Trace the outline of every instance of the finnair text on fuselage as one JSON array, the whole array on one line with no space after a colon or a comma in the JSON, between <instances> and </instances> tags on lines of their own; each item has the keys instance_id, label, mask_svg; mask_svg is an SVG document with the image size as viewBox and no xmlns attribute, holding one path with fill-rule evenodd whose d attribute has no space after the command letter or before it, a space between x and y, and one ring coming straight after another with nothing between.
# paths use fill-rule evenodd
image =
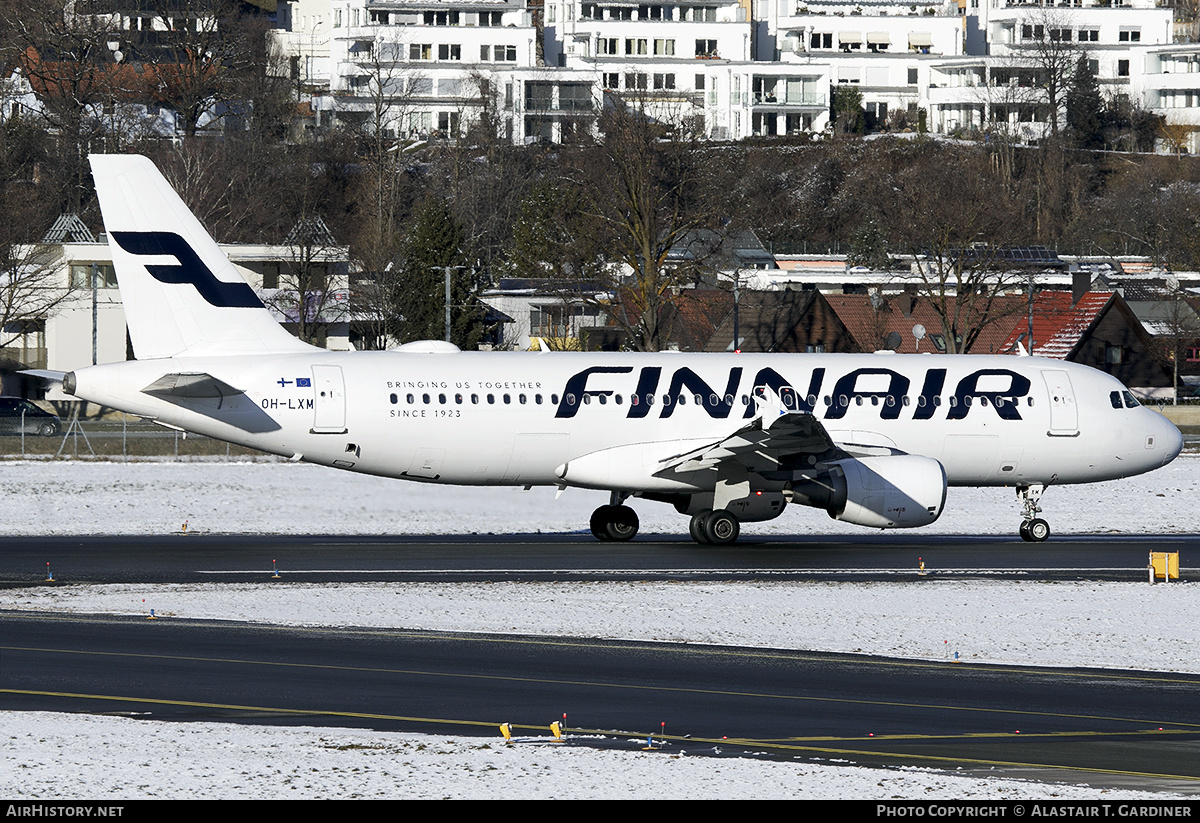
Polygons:
<instances>
[{"instance_id":1,"label":"finnair text on fuselage","mask_svg":"<svg viewBox=\"0 0 1200 823\"><path fill-rule=\"evenodd\" d=\"M909 393L915 382L908 376L891 368L857 368L834 378L824 367L812 369L806 381L796 381L805 388L802 392L774 368L760 368L752 373L741 367L730 368L723 384L712 385L688 367L675 368L664 381L662 366L646 366L636 370L636 383L629 383L636 369L632 366L593 366L575 373L567 381L555 415L559 418L573 418L582 406L595 401L606 405L610 398L624 406L624 389L628 391L627 419L651 417L661 387L666 386L656 416L670 418L689 396L713 418L730 418L739 395L745 398L742 418L753 418L756 409L748 400L750 393L768 389L779 395L786 409L817 414L828 420L843 419L851 404L877 406L882 420L896 420L905 414L915 420L932 419L943 402L948 368L927 368L920 379L920 392L913 399ZM990 406L1001 420L1021 420L1018 401L1029 396L1031 383L1026 376L1007 368L978 369L960 378L947 398L946 420L965 419L973 406Z\"/></svg>"}]
</instances>

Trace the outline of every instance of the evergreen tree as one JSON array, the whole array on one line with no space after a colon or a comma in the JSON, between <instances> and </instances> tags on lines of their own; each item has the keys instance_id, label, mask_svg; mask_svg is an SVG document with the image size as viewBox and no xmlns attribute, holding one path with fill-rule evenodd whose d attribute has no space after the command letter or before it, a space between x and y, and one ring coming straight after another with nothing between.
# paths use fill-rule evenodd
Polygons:
<instances>
[{"instance_id":1,"label":"evergreen tree","mask_svg":"<svg viewBox=\"0 0 1200 823\"><path fill-rule=\"evenodd\" d=\"M1104 142L1103 131L1104 127L1103 102L1095 75L1091 68L1087 54L1078 59L1065 102L1068 134L1076 147L1084 149L1098 149L1103 147Z\"/></svg>"},{"instance_id":2,"label":"evergreen tree","mask_svg":"<svg viewBox=\"0 0 1200 823\"><path fill-rule=\"evenodd\" d=\"M444 340L445 272L448 266L451 280L451 341L465 350L475 348L486 330L484 310L476 295L473 273L463 249L463 232L444 202L431 197L420 208L411 232L403 247L399 269L389 288L391 335L401 343L423 340Z\"/></svg>"}]
</instances>

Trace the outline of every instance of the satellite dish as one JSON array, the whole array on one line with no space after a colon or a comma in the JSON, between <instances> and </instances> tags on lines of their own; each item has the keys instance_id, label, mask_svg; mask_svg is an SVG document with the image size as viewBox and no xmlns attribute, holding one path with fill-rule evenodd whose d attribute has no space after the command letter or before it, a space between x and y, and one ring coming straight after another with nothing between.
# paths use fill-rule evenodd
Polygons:
<instances>
[{"instance_id":1,"label":"satellite dish","mask_svg":"<svg viewBox=\"0 0 1200 823\"><path fill-rule=\"evenodd\" d=\"M892 351L895 351L899 349L902 343L902 338L899 332L893 331L886 336L885 348Z\"/></svg>"},{"instance_id":2,"label":"satellite dish","mask_svg":"<svg viewBox=\"0 0 1200 823\"><path fill-rule=\"evenodd\" d=\"M921 324L917 324L913 327L912 332L916 340L919 341L923 339L926 335L926 331L925 327Z\"/></svg>"}]
</instances>

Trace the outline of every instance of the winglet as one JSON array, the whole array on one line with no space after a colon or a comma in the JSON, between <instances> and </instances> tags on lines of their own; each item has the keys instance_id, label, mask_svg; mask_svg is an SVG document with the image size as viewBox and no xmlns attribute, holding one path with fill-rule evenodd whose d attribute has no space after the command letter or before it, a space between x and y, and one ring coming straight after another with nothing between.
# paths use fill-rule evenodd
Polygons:
<instances>
[{"instance_id":1,"label":"winglet","mask_svg":"<svg viewBox=\"0 0 1200 823\"><path fill-rule=\"evenodd\" d=\"M772 387L764 385L755 387L752 393L756 407L756 417L761 419L763 430L769 430L776 420L789 412L781 397Z\"/></svg>"}]
</instances>

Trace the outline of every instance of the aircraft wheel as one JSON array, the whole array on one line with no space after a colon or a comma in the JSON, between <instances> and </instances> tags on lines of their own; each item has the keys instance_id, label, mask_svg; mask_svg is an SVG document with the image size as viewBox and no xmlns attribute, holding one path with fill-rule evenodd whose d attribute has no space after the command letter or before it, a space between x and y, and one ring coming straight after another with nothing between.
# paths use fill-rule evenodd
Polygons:
<instances>
[{"instance_id":1,"label":"aircraft wheel","mask_svg":"<svg viewBox=\"0 0 1200 823\"><path fill-rule=\"evenodd\" d=\"M1027 524L1027 529L1029 536L1030 542L1043 542L1047 540L1050 534L1050 528L1047 521L1036 517Z\"/></svg>"},{"instance_id":2,"label":"aircraft wheel","mask_svg":"<svg viewBox=\"0 0 1200 823\"><path fill-rule=\"evenodd\" d=\"M601 541L607 541L611 539L608 529L608 525L612 518L611 510L616 507L605 505L597 508L591 516L589 525L591 532L595 538Z\"/></svg>"},{"instance_id":3,"label":"aircraft wheel","mask_svg":"<svg viewBox=\"0 0 1200 823\"><path fill-rule=\"evenodd\" d=\"M737 541L740 531L739 521L733 514L726 510L714 510L706 516L704 523L704 530L709 542L715 545L728 545Z\"/></svg>"},{"instance_id":4,"label":"aircraft wheel","mask_svg":"<svg viewBox=\"0 0 1200 823\"><path fill-rule=\"evenodd\" d=\"M704 522L711 510L704 511L692 516L689 526L690 535L695 542L702 544L706 544L710 542L706 533Z\"/></svg>"},{"instance_id":5,"label":"aircraft wheel","mask_svg":"<svg viewBox=\"0 0 1200 823\"><path fill-rule=\"evenodd\" d=\"M1020 536L1023 541L1030 542L1032 539L1030 535L1028 526L1029 526L1028 522L1022 522L1019 528L1019 532Z\"/></svg>"},{"instance_id":6,"label":"aircraft wheel","mask_svg":"<svg viewBox=\"0 0 1200 823\"><path fill-rule=\"evenodd\" d=\"M640 524L637 514L633 509L627 506L609 506L609 518L605 530L609 540L618 541L627 541L632 539L638 532Z\"/></svg>"}]
</instances>

